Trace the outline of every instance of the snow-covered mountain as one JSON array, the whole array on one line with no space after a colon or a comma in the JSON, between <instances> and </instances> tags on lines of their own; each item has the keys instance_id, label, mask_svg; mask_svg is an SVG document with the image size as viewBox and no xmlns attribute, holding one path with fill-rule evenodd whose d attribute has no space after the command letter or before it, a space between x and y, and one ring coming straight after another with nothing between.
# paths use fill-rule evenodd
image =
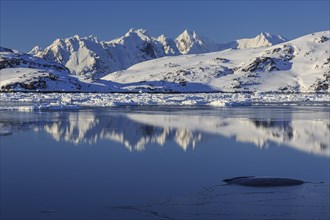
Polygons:
<instances>
[{"instance_id":1,"label":"snow-covered mountain","mask_svg":"<svg viewBox=\"0 0 330 220\"><path fill-rule=\"evenodd\" d=\"M148 61L137 64L123 71L114 72L101 79L122 84L122 89L126 89L132 91L144 91L209 92L213 91L236 92L252 91L275 92L325 92L329 91L330 68L329 65L330 31L325 31L307 35L294 40L268 47L254 48L235 50L228 50L217 52L204 54L186 55L171 57L166 57Z\"/></svg>"},{"instance_id":2,"label":"snow-covered mountain","mask_svg":"<svg viewBox=\"0 0 330 220\"><path fill-rule=\"evenodd\" d=\"M38 47L33 48L29 53L35 56L60 63L64 65L74 74L96 79L114 71L126 69L136 63L169 55L178 55L179 53L176 48L173 40L164 36L157 38L150 37L144 29L130 29L125 35L116 39L109 41L98 41L94 36L86 37L79 37L78 35L63 39L57 39L49 46L43 50Z\"/></svg>"},{"instance_id":3,"label":"snow-covered mountain","mask_svg":"<svg viewBox=\"0 0 330 220\"><path fill-rule=\"evenodd\" d=\"M186 30L176 38L175 41L177 49L179 50L181 54L196 54L212 52L220 50L220 49L219 45L211 41L207 38L203 36L197 34L195 31Z\"/></svg>"},{"instance_id":4,"label":"snow-covered mountain","mask_svg":"<svg viewBox=\"0 0 330 220\"><path fill-rule=\"evenodd\" d=\"M126 69L130 66L134 64L148 60L153 59L164 56L168 54L171 55L170 49L166 54L164 47L164 43L159 41L155 38L151 37L146 30L140 29L130 29L125 35L119 38L112 40L108 42L101 42L103 47L111 56L109 59L113 61L116 68L119 69ZM170 44L170 40L168 39L163 41Z\"/></svg>"},{"instance_id":5,"label":"snow-covered mountain","mask_svg":"<svg viewBox=\"0 0 330 220\"><path fill-rule=\"evenodd\" d=\"M330 70L330 59L329 55L330 41L330 30L311 34L289 41L271 46L267 46L271 39L270 35L262 34L258 37L251 40L242 40L239 48L250 47L243 49L229 49L210 53L196 54L188 54L193 51L205 52L203 45L211 45L207 48L211 48L216 44L210 43L193 32L185 31L179 39L189 39L190 46L180 52L174 45L181 41L170 39L163 36L156 38L150 37L145 30L132 30L124 36L108 42L99 42L95 37L81 38L77 36L62 40L57 40L49 47L44 50L34 48L33 53L45 59L22 54L16 52L0 51L2 63L10 63L13 57L17 56L21 59L28 57L42 63L50 63L65 69L63 77L74 85L70 87L59 84L47 87L47 91L62 91L109 92L213 92L217 91L232 92L329 92ZM44 86L32 87L19 87L17 83L25 82L29 83L34 75L38 77L39 71L45 71L42 66L30 65L28 74L17 65L4 65L0 70L2 91L17 90L39 90ZM273 37L273 44L284 39ZM188 55L173 56L184 51ZM74 75L70 75L66 68L72 69ZM103 77L98 78L109 72L113 72ZM56 60L59 64L47 60Z\"/></svg>"},{"instance_id":6,"label":"snow-covered mountain","mask_svg":"<svg viewBox=\"0 0 330 220\"><path fill-rule=\"evenodd\" d=\"M107 52L101 43L93 36L87 37L82 38L77 35L69 38L55 40L52 44L43 50L38 47L33 48L29 53L32 55L51 61L60 63L67 67L71 72L72 74L86 76L84 77L101 76L112 71L121 69L116 66L115 61L111 58L111 54Z\"/></svg>"},{"instance_id":7,"label":"snow-covered mountain","mask_svg":"<svg viewBox=\"0 0 330 220\"><path fill-rule=\"evenodd\" d=\"M194 31L186 30L174 40L163 35L157 38L150 36L146 30L140 29L130 29L125 35L116 39L109 41L98 41L94 36L84 37L80 37L77 35L68 38L55 40L52 44L43 50L37 46L29 52L32 55L52 61L60 63L67 67L73 74L80 75L90 78L97 79L112 72L125 69L137 63L166 56L172 56L184 54L197 54L217 51L230 48L247 48L268 46L283 42L284 38L266 33L264 33L252 39L244 39L225 44L218 44L211 41L205 37L198 34Z\"/></svg>"},{"instance_id":8,"label":"snow-covered mountain","mask_svg":"<svg viewBox=\"0 0 330 220\"><path fill-rule=\"evenodd\" d=\"M62 65L55 62L50 62L40 58L25 54L6 48L0 47L0 85L1 91L8 91L12 90L19 91L30 90L34 91L38 90L43 91L63 91L61 90L70 91L77 91L80 87L80 82L76 79L69 75L70 71Z\"/></svg>"},{"instance_id":9,"label":"snow-covered mountain","mask_svg":"<svg viewBox=\"0 0 330 220\"><path fill-rule=\"evenodd\" d=\"M178 55L180 55L180 52L176 46L175 40L174 40L171 38L169 38L164 35L160 35L157 39L157 41L161 43L163 45L164 51L167 56Z\"/></svg>"}]
</instances>

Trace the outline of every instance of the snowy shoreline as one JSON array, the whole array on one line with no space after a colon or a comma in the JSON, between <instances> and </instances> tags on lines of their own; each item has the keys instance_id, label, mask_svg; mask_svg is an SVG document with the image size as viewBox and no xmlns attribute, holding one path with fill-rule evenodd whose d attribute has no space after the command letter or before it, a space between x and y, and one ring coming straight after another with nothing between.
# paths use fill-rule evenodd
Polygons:
<instances>
[{"instance_id":1,"label":"snowy shoreline","mask_svg":"<svg viewBox=\"0 0 330 220\"><path fill-rule=\"evenodd\" d=\"M13 110L21 107L17 104L33 103L30 109L77 109L81 107L103 107L126 106L209 106L213 107L236 106L261 106L266 105L293 106L297 105L312 106L318 105L325 106L330 106L330 94L302 93L293 94L263 93L36 93L17 92L13 93L0 93L0 98L2 102L0 109L3 110L9 109Z\"/></svg>"},{"instance_id":2,"label":"snowy shoreline","mask_svg":"<svg viewBox=\"0 0 330 220\"><path fill-rule=\"evenodd\" d=\"M91 91L33 91L24 90L20 91L0 91L0 94L23 93L49 94L50 93L60 93L67 94L65 93L71 94L69 93L88 94L142 94L140 93L147 94L264 94L285 95L314 95L312 94L319 95L317 94L326 95L330 95L330 93L328 92L324 92L320 91L316 92L298 92L292 91L286 92L268 91L264 92L252 91L215 91L181 91L109 91L105 92Z\"/></svg>"}]
</instances>

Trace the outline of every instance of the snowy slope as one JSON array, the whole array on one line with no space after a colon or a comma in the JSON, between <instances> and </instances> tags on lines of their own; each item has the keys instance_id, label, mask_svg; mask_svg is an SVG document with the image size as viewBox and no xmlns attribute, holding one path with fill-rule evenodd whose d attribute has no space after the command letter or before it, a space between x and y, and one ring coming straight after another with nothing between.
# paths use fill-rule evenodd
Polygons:
<instances>
[{"instance_id":1,"label":"snowy slope","mask_svg":"<svg viewBox=\"0 0 330 220\"><path fill-rule=\"evenodd\" d=\"M80 86L77 80L69 75L69 70L60 64L48 61L29 55L20 53L6 48L0 47L0 91L8 91L12 90L19 91L63 91L61 90L70 91L77 91L80 87Z\"/></svg>"},{"instance_id":2,"label":"snowy slope","mask_svg":"<svg viewBox=\"0 0 330 220\"><path fill-rule=\"evenodd\" d=\"M304 36L300 38L287 42L268 47L255 48L236 50L231 49L223 51L205 54L188 55L162 58L148 61L137 64L123 71L119 71L109 74L101 79L122 84L121 88L133 91L143 90L148 91L204 92L211 91L239 92L246 91L279 92L329 92L329 84L330 70L329 63L330 31L325 31Z\"/></svg>"},{"instance_id":3,"label":"snowy slope","mask_svg":"<svg viewBox=\"0 0 330 220\"><path fill-rule=\"evenodd\" d=\"M186 30L182 33L174 40L163 35L157 38L150 36L146 30L140 29L130 29L125 35L116 39L109 41L98 41L96 37L91 36L87 37L80 37L77 35L68 38L55 40L51 45L44 49L37 46L28 53L51 61L60 63L69 68L72 74L81 75L90 78L97 79L112 72L125 69L137 63L166 56L172 56L184 54L197 54L217 51L232 48L251 48L269 46L284 41L282 37L265 33L263 33L252 39L244 39L225 44L218 44L211 41L205 37L198 34L194 31Z\"/></svg>"}]
</instances>

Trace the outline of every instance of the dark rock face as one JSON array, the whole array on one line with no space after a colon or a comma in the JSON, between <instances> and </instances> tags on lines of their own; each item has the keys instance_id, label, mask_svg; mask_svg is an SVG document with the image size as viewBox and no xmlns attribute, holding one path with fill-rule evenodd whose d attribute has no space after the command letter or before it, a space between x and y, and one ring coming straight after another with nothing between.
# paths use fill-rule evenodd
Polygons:
<instances>
[{"instance_id":1,"label":"dark rock face","mask_svg":"<svg viewBox=\"0 0 330 220\"><path fill-rule=\"evenodd\" d=\"M284 59L284 60L276 58L266 57L258 57L254 60L244 68L240 69L244 72L267 72L283 70L287 70L291 68L291 63L287 61L289 60Z\"/></svg>"},{"instance_id":2,"label":"dark rock face","mask_svg":"<svg viewBox=\"0 0 330 220\"><path fill-rule=\"evenodd\" d=\"M270 72L274 71L287 70L291 69L292 65L293 64L289 61L291 60L295 57L294 54L295 51L292 45L284 45L283 46L269 50L267 50L263 56L258 57L253 60L248 64L242 67L241 67L237 69L243 72L257 73L260 72Z\"/></svg>"},{"instance_id":3,"label":"dark rock face","mask_svg":"<svg viewBox=\"0 0 330 220\"><path fill-rule=\"evenodd\" d=\"M11 68L19 67L36 68L46 68L53 69L59 71L69 71L67 68L61 65L57 64L50 64L40 63L33 61L29 61L19 58L8 58L8 59L0 61L0 69Z\"/></svg>"},{"instance_id":4,"label":"dark rock face","mask_svg":"<svg viewBox=\"0 0 330 220\"><path fill-rule=\"evenodd\" d=\"M11 91L17 89L23 89L32 91L46 89L47 87L47 81L52 80L50 81L55 81L59 78L58 77L52 74L47 74L43 76L38 76L34 77L30 80L28 80L24 82L17 82L3 86L1 88L2 91Z\"/></svg>"},{"instance_id":5,"label":"dark rock face","mask_svg":"<svg viewBox=\"0 0 330 220\"><path fill-rule=\"evenodd\" d=\"M322 37L315 38L314 41L316 43L323 43L329 40L329 38L325 36L320 36Z\"/></svg>"},{"instance_id":6,"label":"dark rock face","mask_svg":"<svg viewBox=\"0 0 330 220\"><path fill-rule=\"evenodd\" d=\"M271 50L268 50L264 53L267 55L278 55L279 58L285 60L292 60L295 56L294 54L295 50L293 46L291 45L286 44L280 47L276 48L275 48Z\"/></svg>"},{"instance_id":7,"label":"dark rock face","mask_svg":"<svg viewBox=\"0 0 330 220\"><path fill-rule=\"evenodd\" d=\"M154 58L158 58L157 57L155 53L153 46L150 42L147 42L141 50L144 54L145 53L150 57L154 59Z\"/></svg>"},{"instance_id":8,"label":"dark rock face","mask_svg":"<svg viewBox=\"0 0 330 220\"><path fill-rule=\"evenodd\" d=\"M327 91L329 87L329 82L325 80L326 81L320 81L318 82L314 85L312 86L315 86L315 91L318 92Z\"/></svg>"},{"instance_id":9,"label":"dark rock face","mask_svg":"<svg viewBox=\"0 0 330 220\"><path fill-rule=\"evenodd\" d=\"M300 180L287 178L267 177L244 176L241 177L237 177L229 179L224 179L223 181L229 184L240 185L244 186L257 187L270 187L285 186L289 186L300 185L306 182Z\"/></svg>"},{"instance_id":10,"label":"dark rock face","mask_svg":"<svg viewBox=\"0 0 330 220\"><path fill-rule=\"evenodd\" d=\"M19 59L12 58L14 59L2 60L0 62L0 70L2 69L9 68L13 68L19 65L21 64L19 63L21 63Z\"/></svg>"}]
</instances>

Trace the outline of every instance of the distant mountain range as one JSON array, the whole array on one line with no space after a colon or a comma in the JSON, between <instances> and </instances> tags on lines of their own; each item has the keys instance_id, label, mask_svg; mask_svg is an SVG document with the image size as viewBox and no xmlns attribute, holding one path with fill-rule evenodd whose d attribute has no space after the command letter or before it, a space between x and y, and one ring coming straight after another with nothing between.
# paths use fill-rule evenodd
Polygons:
<instances>
[{"instance_id":1,"label":"distant mountain range","mask_svg":"<svg viewBox=\"0 0 330 220\"><path fill-rule=\"evenodd\" d=\"M97 79L115 71L126 69L131 66L138 63L149 60L166 56L173 56L185 54L198 54L218 51L231 48L234 49L240 49L262 47L274 45L286 41L282 36L266 33L262 33L254 38L237 40L226 44L218 44L213 42L207 38L198 34L194 31L186 30L175 39L169 38L164 35L162 35L157 38L150 36L146 30L140 29L130 29L124 36L110 41L98 41L96 37L91 36L87 37L79 37L78 35L68 38L55 40L51 45L43 49L37 46L30 51L29 54L54 62L60 63L67 67L73 74L80 75Z\"/></svg>"},{"instance_id":2,"label":"distant mountain range","mask_svg":"<svg viewBox=\"0 0 330 220\"><path fill-rule=\"evenodd\" d=\"M280 36L263 33L254 38L237 40L226 44L217 44L194 32L186 30L175 39L168 38L163 35L157 38L150 37L144 29L132 29L122 37L109 41L99 41L93 36L83 38L76 36L69 38L55 40L53 44L43 50L37 47L33 48L28 55L10 49L0 48L0 91L68 91L91 92L252 92L329 92L330 70L330 59L329 55L330 41L330 31L314 33L289 41Z\"/></svg>"}]
</instances>

